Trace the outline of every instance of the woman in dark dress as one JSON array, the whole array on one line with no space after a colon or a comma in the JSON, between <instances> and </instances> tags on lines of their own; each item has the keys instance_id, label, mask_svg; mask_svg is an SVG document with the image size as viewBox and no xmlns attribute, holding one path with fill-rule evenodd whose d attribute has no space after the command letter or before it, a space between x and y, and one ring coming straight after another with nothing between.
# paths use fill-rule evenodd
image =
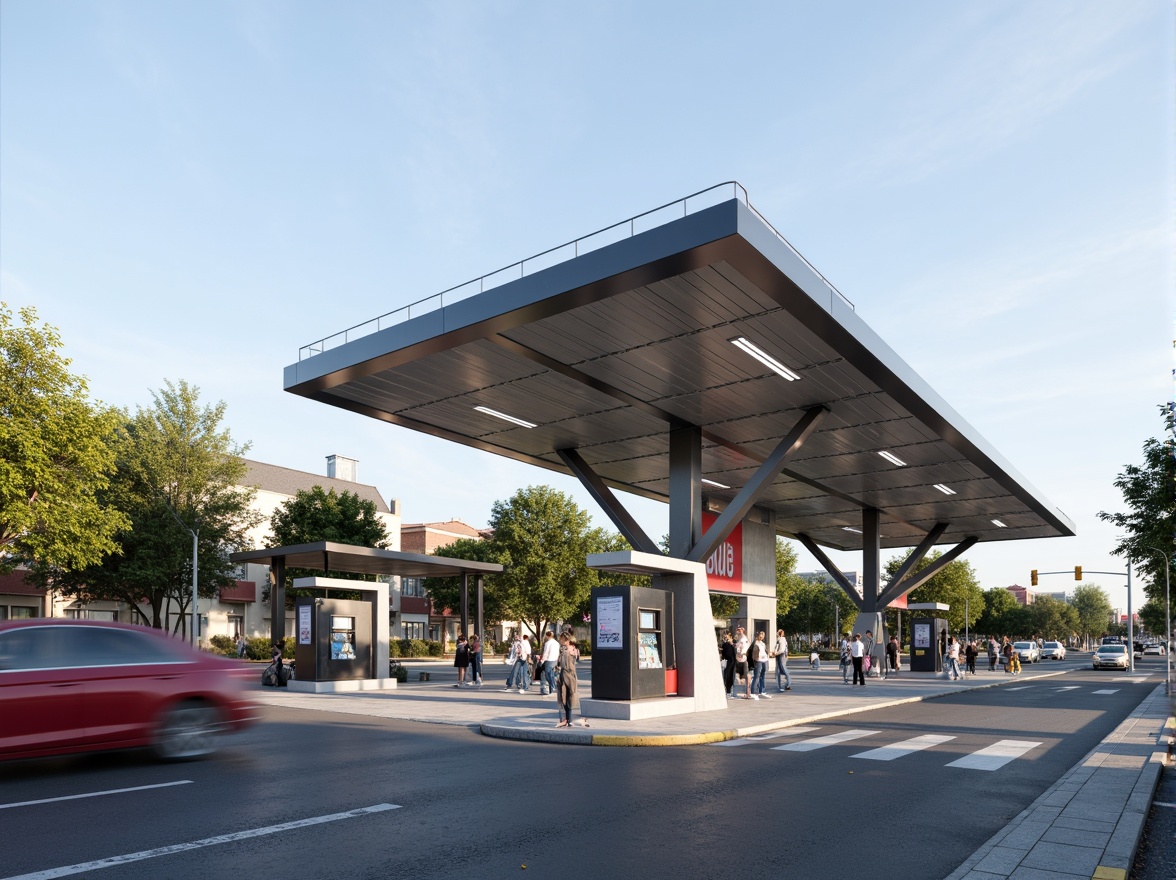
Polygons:
<instances>
[{"instance_id":1,"label":"woman in dark dress","mask_svg":"<svg viewBox=\"0 0 1176 880\"><path fill-rule=\"evenodd\" d=\"M454 686L459 688L464 685L466 672L469 666L469 657L468 642L465 635L459 635L456 646L454 665L457 669L458 681Z\"/></svg>"},{"instance_id":2,"label":"woman in dark dress","mask_svg":"<svg viewBox=\"0 0 1176 880\"><path fill-rule=\"evenodd\" d=\"M556 668L557 693L560 717L557 727L567 727L572 724L571 713L579 705L578 692L578 682L575 659L569 648L570 638L566 632L559 636L560 648ZM582 726L589 726L586 720L582 720Z\"/></svg>"},{"instance_id":3,"label":"woman in dark dress","mask_svg":"<svg viewBox=\"0 0 1176 880\"><path fill-rule=\"evenodd\" d=\"M736 654L735 649L730 633L724 633L720 647L720 658L723 662L723 679L725 691L728 697L733 698L733 692L735 677Z\"/></svg>"}]
</instances>

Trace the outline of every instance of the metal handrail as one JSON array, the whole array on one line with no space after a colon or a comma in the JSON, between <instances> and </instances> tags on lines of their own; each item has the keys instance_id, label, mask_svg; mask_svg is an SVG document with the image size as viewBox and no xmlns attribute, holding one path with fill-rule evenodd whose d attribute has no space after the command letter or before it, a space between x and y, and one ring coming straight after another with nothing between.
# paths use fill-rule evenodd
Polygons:
<instances>
[{"instance_id":1,"label":"metal handrail","mask_svg":"<svg viewBox=\"0 0 1176 880\"><path fill-rule=\"evenodd\" d=\"M353 326L300 348L299 361L316 356L336 347L454 303L507 282L525 277L531 264L530 272L536 272L623 239L628 238L678 218L677 211L668 211L681 205L681 217L691 214L690 200L731 187L731 198L738 199L839 298L852 310L856 310L854 304L818 271L750 202L746 188L736 181L726 181L667 203L568 242L548 249L499 269ZM639 221L667 211L667 217L638 230ZM595 239L614 232L617 236L587 247ZM569 249L570 254L553 259L556 254Z\"/></svg>"}]
</instances>

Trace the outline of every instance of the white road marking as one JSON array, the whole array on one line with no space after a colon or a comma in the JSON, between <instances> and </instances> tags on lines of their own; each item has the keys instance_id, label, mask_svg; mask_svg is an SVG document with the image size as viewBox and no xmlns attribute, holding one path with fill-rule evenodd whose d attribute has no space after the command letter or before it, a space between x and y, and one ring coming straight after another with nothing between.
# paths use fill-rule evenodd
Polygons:
<instances>
[{"instance_id":1,"label":"white road marking","mask_svg":"<svg viewBox=\"0 0 1176 880\"><path fill-rule=\"evenodd\" d=\"M1006 688L1007 691L1016 691L1033 688L1033 684L1028 686L1024 686L1010 687Z\"/></svg>"},{"instance_id":2,"label":"white road marking","mask_svg":"<svg viewBox=\"0 0 1176 880\"><path fill-rule=\"evenodd\" d=\"M1066 691L1070 690L1079 689L1079 686L1066 686L1062 687L1057 687L1051 688L1055 691Z\"/></svg>"},{"instance_id":3,"label":"white road marking","mask_svg":"<svg viewBox=\"0 0 1176 880\"><path fill-rule=\"evenodd\" d=\"M812 726L806 727L797 727L766 734L745 737L713 743L712 745L724 747L732 747L741 746L756 741L760 741L783 736L797 735L810 733L819 729L818 727Z\"/></svg>"},{"instance_id":4,"label":"white road marking","mask_svg":"<svg viewBox=\"0 0 1176 880\"><path fill-rule=\"evenodd\" d=\"M953 740L955 736L927 735L921 735L889 746L874 749L852 755L850 757L870 760L889 761Z\"/></svg>"},{"instance_id":5,"label":"white road marking","mask_svg":"<svg viewBox=\"0 0 1176 880\"><path fill-rule=\"evenodd\" d=\"M1095 690L1092 694L1099 695L1110 695L1119 692L1119 689L1101 689L1099 690Z\"/></svg>"},{"instance_id":6,"label":"white road marking","mask_svg":"<svg viewBox=\"0 0 1176 880\"><path fill-rule=\"evenodd\" d=\"M329 822L342 820L399 808L399 805L377 804L369 807L253 829L139 852L111 857L104 859L9 877L2 880L48 880L162 856L175 854L209 846L238 841L306 827Z\"/></svg>"},{"instance_id":7,"label":"white road marking","mask_svg":"<svg viewBox=\"0 0 1176 880\"><path fill-rule=\"evenodd\" d=\"M186 784L192 784L193 780L181 780L171 782L87 793L4 804L0 804L0 809L5 809L21 807L78 799L154 789Z\"/></svg>"},{"instance_id":8,"label":"white road marking","mask_svg":"<svg viewBox=\"0 0 1176 880\"><path fill-rule=\"evenodd\" d=\"M876 734L880 732L876 730L859 730L855 729L839 733L774 747L773 750L795 751L802 752L810 751Z\"/></svg>"},{"instance_id":9,"label":"white road marking","mask_svg":"<svg viewBox=\"0 0 1176 880\"><path fill-rule=\"evenodd\" d=\"M1042 744L1041 742L1013 740L1001 740L993 745L980 750L974 753L947 764L946 766L989 771L998 769L1021 755Z\"/></svg>"}]
</instances>

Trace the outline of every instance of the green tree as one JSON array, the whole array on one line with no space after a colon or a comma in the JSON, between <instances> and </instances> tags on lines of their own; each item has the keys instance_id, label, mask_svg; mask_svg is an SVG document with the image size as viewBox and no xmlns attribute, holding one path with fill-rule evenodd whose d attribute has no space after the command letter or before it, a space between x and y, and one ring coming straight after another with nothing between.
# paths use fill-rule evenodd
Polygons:
<instances>
[{"instance_id":1,"label":"green tree","mask_svg":"<svg viewBox=\"0 0 1176 880\"><path fill-rule=\"evenodd\" d=\"M495 549L489 541L479 538L461 538L450 544L435 549L432 555L453 559L460 559L481 562L495 562ZM442 610L447 608L456 611L460 610L461 577L448 578L425 578L424 586L436 609ZM498 587L493 575L484 578L483 593L483 613L485 625L496 624L507 618L508 612L504 602L503 590ZM474 615L475 587L472 576L469 585L471 615Z\"/></svg>"},{"instance_id":2,"label":"green tree","mask_svg":"<svg viewBox=\"0 0 1176 880\"><path fill-rule=\"evenodd\" d=\"M0 301L0 571L9 571L18 562L39 563L43 571L67 570L89 566L117 549L116 534L129 524L122 512L103 504L100 495L107 488L115 466L113 442L120 420L118 413L89 400L87 379L69 372L71 361L59 353L62 343L58 330L47 324L38 326L36 309L21 308L19 325L7 304Z\"/></svg>"},{"instance_id":3,"label":"green tree","mask_svg":"<svg viewBox=\"0 0 1176 880\"><path fill-rule=\"evenodd\" d=\"M1128 465L1113 483L1122 493L1127 512L1099 512L1099 518L1114 525L1123 534L1112 553L1131 560L1136 570L1149 579L1144 589L1149 601L1139 611L1141 617L1161 625L1155 628L1163 631L1164 615L1165 556L1171 562L1176 546L1176 425L1172 408L1167 405L1159 406L1167 439L1150 438L1143 444L1143 465Z\"/></svg>"},{"instance_id":4,"label":"green tree","mask_svg":"<svg viewBox=\"0 0 1176 880\"><path fill-rule=\"evenodd\" d=\"M1099 586L1092 584L1083 584L1074 589L1069 601L1077 616L1077 631L1082 637L1086 646L1107 630L1113 610L1107 593Z\"/></svg>"},{"instance_id":5,"label":"green tree","mask_svg":"<svg viewBox=\"0 0 1176 880\"><path fill-rule=\"evenodd\" d=\"M799 590L805 582L796 572L798 559L796 550L790 542L777 538L775 545L776 618L786 617L796 603Z\"/></svg>"},{"instance_id":6,"label":"green tree","mask_svg":"<svg viewBox=\"0 0 1176 880\"><path fill-rule=\"evenodd\" d=\"M1065 640L1076 634L1079 627L1078 613L1071 605L1048 596L1041 595L1028 607L1032 624L1032 635L1038 636L1044 640Z\"/></svg>"},{"instance_id":7,"label":"green tree","mask_svg":"<svg viewBox=\"0 0 1176 880\"><path fill-rule=\"evenodd\" d=\"M1020 625L1021 621L1018 615L1019 604L1012 593L1002 588L993 588L983 592L984 598L984 610L975 623L977 633L999 637L1015 630L1015 625Z\"/></svg>"},{"instance_id":8,"label":"green tree","mask_svg":"<svg viewBox=\"0 0 1176 880\"><path fill-rule=\"evenodd\" d=\"M951 606L945 615L952 632L964 633L966 626L970 631L985 609L985 596L969 563L962 560L956 560L949 563L926 583L909 593L909 601L914 603L939 602ZM938 551L931 551L916 565L915 572L920 572L943 555ZM886 569L888 576L893 577L904 561L903 557L895 557L887 563Z\"/></svg>"},{"instance_id":9,"label":"green tree","mask_svg":"<svg viewBox=\"0 0 1176 880\"><path fill-rule=\"evenodd\" d=\"M127 418L117 449L117 469L105 496L131 523L116 536L122 550L104 558L100 563L64 574L61 591L85 600L106 599L126 603L147 624L162 629L169 611L178 611L174 630L185 633L191 600L193 530L198 536L198 594L210 599L220 587L232 585L238 567L229 561L228 553L251 546L246 532L262 519L251 507L254 491L239 488L246 469L240 457L248 447L235 445L228 430L221 428L225 407L223 401L213 406L199 404L199 389L181 380L177 386L167 380L164 389L152 393L153 405ZM151 607L148 615L139 608L141 601Z\"/></svg>"},{"instance_id":10,"label":"green tree","mask_svg":"<svg viewBox=\"0 0 1176 880\"><path fill-rule=\"evenodd\" d=\"M495 502L490 519L493 560L504 566L504 572L492 578L495 589L500 589L503 607L511 616L529 625L534 632L541 632L551 623L572 618L583 608L593 586L600 582L597 572L587 567L586 557L610 544L605 530L589 528L589 515L568 496L548 486L532 486L518 491L509 500Z\"/></svg>"},{"instance_id":11,"label":"green tree","mask_svg":"<svg viewBox=\"0 0 1176 880\"><path fill-rule=\"evenodd\" d=\"M326 492L322 486L317 485L308 490L300 490L276 509L270 519L271 534L265 539L273 546L288 546L324 541L375 548L387 548L388 534L374 502L348 490L338 492L333 488ZM287 569L287 587L294 578L317 575L343 579L370 580L370 576L349 572L323 572L319 570ZM288 598L309 592L291 589L287 594Z\"/></svg>"},{"instance_id":12,"label":"green tree","mask_svg":"<svg viewBox=\"0 0 1176 880\"><path fill-rule=\"evenodd\" d=\"M799 637L798 641L814 638L833 631L835 619L839 622L838 628L844 630L852 625L856 612L856 606L843 590L829 579L823 577L812 580L798 578L799 583L795 586L789 611L778 619L778 625L789 633Z\"/></svg>"}]
</instances>

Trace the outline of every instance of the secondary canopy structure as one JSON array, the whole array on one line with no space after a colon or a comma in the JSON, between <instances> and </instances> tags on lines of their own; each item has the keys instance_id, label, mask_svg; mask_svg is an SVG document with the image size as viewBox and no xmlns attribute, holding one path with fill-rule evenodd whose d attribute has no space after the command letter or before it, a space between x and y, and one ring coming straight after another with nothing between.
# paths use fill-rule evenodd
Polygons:
<instances>
[{"instance_id":1,"label":"secondary canopy structure","mask_svg":"<svg viewBox=\"0 0 1176 880\"><path fill-rule=\"evenodd\" d=\"M271 638L277 642L285 637L285 572L287 568L317 569L325 572L329 571L419 578L432 577L461 577L461 621L463 633L469 630L469 577L474 576L476 584L476 633L483 634L483 579L486 574L499 573L504 569L499 564L409 553L321 541L305 544L230 553L230 561L268 565L271 569ZM388 608L382 610L383 621L388 619Z\"/></svg>"}]
</instances>

